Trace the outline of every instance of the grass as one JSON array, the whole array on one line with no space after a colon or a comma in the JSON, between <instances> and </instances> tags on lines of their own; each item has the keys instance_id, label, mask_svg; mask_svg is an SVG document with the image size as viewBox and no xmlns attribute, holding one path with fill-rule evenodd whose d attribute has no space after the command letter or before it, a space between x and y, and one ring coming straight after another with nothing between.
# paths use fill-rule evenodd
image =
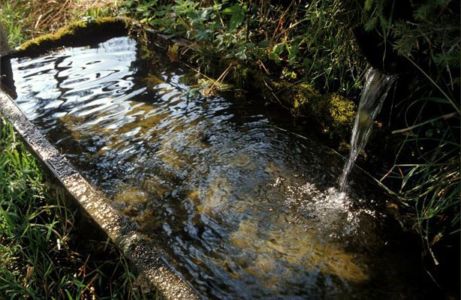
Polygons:
<instances>
[{"instance_id":1,"label":"grass","mask_svg":"<svg viewBox=\"0 0 461 300\"><path fill-rule=\"evenodd\" d=\"M408 118L406 127L393 132L394 134L404 136L404 140L401 144L392 167L380 181L389 182L395 181L399 183L398 193L405 204L413 208L414 215L413 227L421 236L424 249L435 265L439 264L437 255L433 249L452 245L445 245L442 241L459 241L461 215L459 197L461 193L460 157L461 149L459 138L459 126L460 114L452 107L452 103L449 99L438 97L434 97L424 100L424 106L421 106L413 100L412 105L419 110L417 117ZM438 111L439 116L434 116L433 110ZM427 110L431 111L429 120L427 116ZM406 153L412 153L409 157Z\"/></svg>"},{"instance_id":2,"label":"grass","mask_svg":"<svg viewBox=\"0 0 461 300\"><path fill-rule=\"evenodd\" d=\"M8 40L10 47L13 47L20 44L24 41L25 37L23 31L23 20L25 19L25 15L26 11L22 10L17 10L15 6L12 2L8 1L0 0L0 23L4 25L5 29L8 34Z\"/></svg>"},{"instance_id":3,"label":"grass","mask_svg":"<svg viewBox=\"0 0 461 300\"><path fill-rule=\"evenodd\" d=\"M10 124L1 118L0 128L0 290L0 298L13 299L138 299L145 297L155 298L154 293L143 295L142 291L136 284L136 276L128 262L116 247L108 241L98 239L78 230L75 225L78 214L64 205L63 196L56 193L50 193L37 162L17 138Z\"/></svg>"}]
</instances>

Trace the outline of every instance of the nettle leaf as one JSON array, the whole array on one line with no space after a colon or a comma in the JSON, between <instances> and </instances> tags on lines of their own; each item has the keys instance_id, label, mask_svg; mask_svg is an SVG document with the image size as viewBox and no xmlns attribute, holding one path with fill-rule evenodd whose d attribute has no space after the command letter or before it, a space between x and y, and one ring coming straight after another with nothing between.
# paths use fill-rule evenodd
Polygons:
<instances>
[{"instance_id":1,"label":"nettle leaf","mask_svg":"<svg viewBox=\"0 0 461 300\"><path fill-rule=\"evenodd\" d=\"M196 32L195 38L200 41L208 40L212 40L213 34L214 33L210 30L200 30Z\"/></svg>"},{"instance_id":2,"label":"nettle leaf","mask_svg":"<svg viewBox=\"0 0 461 300\"><path fill-rule=\"evenodd\" d=\"M209 7L207 8L202 9L201 14L200 16L202 20L209 20L207 19L214 17L212 16L213 10L211 7Z\"/></svg>"},{"instance_id":3,"label":"nettle leaf","mask_svg":"<svg viewBox=\"0 0 461 300\"><path fill-rule=\"evenodd\" d=\"M243 22L245 18L245 9L236 3L235 5L225 8L222 12L222 14L231 16L231 18L229 22L229 30L234 30L238 28Z\"/></svg>"}]
</instances>

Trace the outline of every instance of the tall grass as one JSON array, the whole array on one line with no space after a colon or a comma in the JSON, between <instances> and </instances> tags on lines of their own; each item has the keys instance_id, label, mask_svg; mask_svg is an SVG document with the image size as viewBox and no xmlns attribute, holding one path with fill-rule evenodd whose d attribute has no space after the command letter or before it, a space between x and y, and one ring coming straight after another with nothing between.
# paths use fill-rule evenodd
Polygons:
<instances>
[{"instance_id":1,"label":"tall grass","mask_svg":"<svg viewBox=\"0 0 461 300\"><path fill-rule=\"evenodd\" d=\"M26 16L27 11L18 9L15 6L12 1L8 1L0 0L0 23L4 26L6 31L8 34L8 42L11 48L22 43L25 39L25 35L23 31L23 26L24 20Z\"/></svg>"},{"instance_id":2,"label":"tall grass","mask_svg":"<svg viewBox=\"0 0 461 300\"><path fill-rule=\"evenodd\" d=\"M402 89L391 117L393 121L393 134L401 138L400 146L396 152L393 166L383 180L396 185L404 203L412 207L414 212L413 227L421 235L425 251L435 264L438 265L437 249L448 247L459 247L460 227L460 197L461 193L460 162L461 149L460 144L460 61L461 43L459 21L460 15L459 2L444 0L431 2L413 3L408 7L412 21L397 17L401 12L397 2L381 0L369 1L365 15L369 29L380 33L390 49L400 56L406 69L402 71L406 73L407 78L403 80L410 88Z\"/></svg>"},{"instance_id":3,"label":"tall grass","mask_svg":"<svg viewBox=\"0 0 461 300\"><path fill-rule=\"evenodd\" d=\"M112 243L95 238L85 232L79 232L75 227L76 212L66 207L62 197L51 198L38 164L22 143L18 141L11 125L1 118L0 123L0 299L140 299L146 297L155 298L155 295L147 293L145 297L135 283L136 277L131 267L120 251Z\"/></svg>"},{"instance_id":4,"label":"tall grass","mask_svg":"<svg viewBox=\"0 0 461 300\"><path fill-rule=\"evenodd\" d=\"M461 213L460 207L461 184L460 167L461 163L460 156L461 152L460 139L460 114L453 108L452 103L449 99L437 97L415 99L405 107L406 127L392 132L404 137L396 156L393 166L381 180L382 182L399 183L398 193L405 204L412 207L415 215L413 223L414 229L420 233L425 250L429 255L435 265L439 265L437 254L432 250L439 247L445 240L459 242ZM433 111L439 112L435 115Z\"/></svg>"}]
</instances>

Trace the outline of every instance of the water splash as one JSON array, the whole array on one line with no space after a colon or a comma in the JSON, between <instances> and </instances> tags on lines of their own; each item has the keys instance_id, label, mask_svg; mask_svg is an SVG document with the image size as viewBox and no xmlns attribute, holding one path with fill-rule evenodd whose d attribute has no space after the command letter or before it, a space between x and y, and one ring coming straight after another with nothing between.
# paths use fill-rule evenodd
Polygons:
<instances>
[{"instance_id":1,"label":"water splash","mask_svg":"<svg viewBox=\"0 0 461 300\"><path fill-rule=\"evenodd\" d=\"M366 74L366 82L361 97L357 114L355 120L351 140L351 147L349 157L346 163L339 181L340 191L344 193L347 189L348 177L352 169L359 154L365 147L372 130L373 123L378 113L379 113L391 87L397 76L383 74L378 70L370 67Z\"/></svg>"}]
</instances>

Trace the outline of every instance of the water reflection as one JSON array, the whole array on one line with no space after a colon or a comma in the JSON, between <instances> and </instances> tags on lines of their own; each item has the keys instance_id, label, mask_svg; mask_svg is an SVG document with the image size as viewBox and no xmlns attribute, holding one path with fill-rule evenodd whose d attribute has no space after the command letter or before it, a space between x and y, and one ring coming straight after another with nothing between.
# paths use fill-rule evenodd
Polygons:
<instances>
[{"instance_id":1,"label":"water reflection","mask_svg":"<svg viewBox=\"0 0 461 300\"><path fill-rule=\"evenodd\" d=\"M92 47L64 49L36 59L23 58L13 62L14 76L18 94L17 102L28 117L47 133L48 138L78 167L89 180L112 198L114 207L137 222L139 230L152 236L174 257L174 262L203 294L221 299L234 298L248 299L259 298L366 298L378 294L384 298L415 294L415 286L407 282L415 277L408 272L410 262L403 254L387 247L381 218L370 204L378 198L363 185L346 196L333 189L342 168L342 161L333 153L320 145L285 130L247 101L217 97L191 99L184 94L188 89L186 73L177 66L166 64L161 56L157 57L158 64L150 65L138 59L136 42L129 38L116 38Z\"/></svg>"}]
</instances>

